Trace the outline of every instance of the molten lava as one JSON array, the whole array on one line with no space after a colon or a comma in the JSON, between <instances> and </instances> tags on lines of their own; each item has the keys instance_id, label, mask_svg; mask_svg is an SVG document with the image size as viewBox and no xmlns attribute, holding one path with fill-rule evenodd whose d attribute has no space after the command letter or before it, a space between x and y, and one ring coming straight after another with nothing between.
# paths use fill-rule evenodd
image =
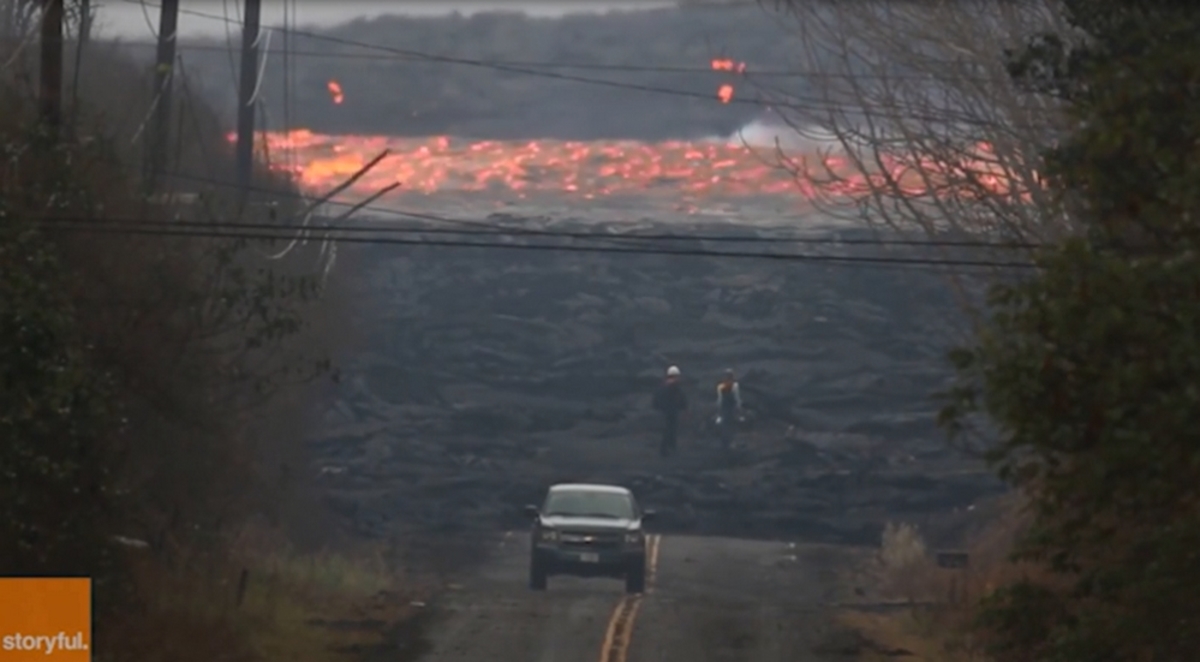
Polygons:
<instances>
[{"instance_id":1,"label":"molten lava","mask_svg":"<svg viewBox=\"0 0 1200 662\"><path fill-rule=\"evenodd\" d=\"M612 196L665 196L676 202L695 203L705 199L730 199L782 195L801 201L818 196L852 198L868 194L873 186L879 186L884 174L867 179L837 155L787 154L792 168L782 168L772 148L754 149L737 143L672 141L652 143L629 141L468 141L443 136L419 138L317 134L304 129L285 133L270 132L258 136L267 155L291 152L295 175L304 187L324 191L338 185L387 148L389 155L351 188L349 194L364 197L400 181L398 196L469 191L496 192L519 198L542 194L559 194L586 200ZM928 190L926 181L938 187L938 195L980 195L981 188L1003 196L1011 185L994 164L987 145L979 145L974 161L950 168L943 164L906 164L897 159L885 163L885 173L907 193L919 196ZM947 182L962 182L966 171L975 183L973 192ZM828 181L830 170L838 175L837 181Z\"/></svg>"},{"instance_id":2,"label":"molten lava","mask_svg":"<svg viewBox=\"0 0 1200 662\"><path fill-rule=\"evenodd\" d=\"M718 88L717 97L722 103L727 104L731 101L734 93L734 89L732 85L728 84L723 84Z\"/></svg>"},{"instance_id":3,"label":"molten lava","mask_svg":"<svg viewBox=\"0 0 1200 662\"><path fill-rule=\"evenodd\" d=\"M302 131L264 134L268 154L290 149L299 165L295 170L303 185L328 189L356 172L384 149L392 152L357 184L365 191L376 190L399 180L405 192L478 191L496 190L523 193L548 192L575 194L584 198L629 194L638 195L667 192L724 197L793 193L796 185L788 174L745 147L714 143L667 142L655 144L626 141L581 142L569 141L464 141L442 136L425 138L393 138L378 136L331 136Z\"/></svg>"},{"instance_id":4,"label":"molten lava","mask_svg":"<svg viewBox=\"0 0 1200 662\"><path fill-rule=\"evenodd\" d=\"M743 62L736 62L730 59L713 59L711 62L711 66L713 70L722 71L729 71L739 73L744 73L746 70L746 64Z\"/></svg>"},{"instance_id":5,"label":"molten lava","mask_svg":"<svg viewBox=\"0 0 1200 662\"><path fill-rule=\"evenodd\" d=\"M766 196L787 196L799 201L820 197L854 199L882 189L887 194L954 196L1010 195L1011 179L999 168L988 144L978 145L972 156L955 163L932 163L925 160L880 155L878 172L867 176L838 155L789 153L782 157L771 148L757 150L741 144L674 141L651 143L628 141L465 141L442 136L419 138L349 135L324 135L302 130L259 134L259 149L266 155L289 152L292 172L301 185L321 192L336 188L386 149L390 154L347 190L349 196L362 198L400 182L397 197L458 191L495 192L522 198L532 195L559 194L585 200L618 196L666 196L686 207L707 199L729 199ZM711 70L739 75L746 73L746 63L726 58L711 58ZM734 85L728 81L717 88L716 98L727 105L734 98ZM326 83L333 104L344 103L343 89L335 79Z\"/></svg>"},{"instance_id":6,"label":"molten lava","mask_svg":"<svg viewBox=\"0 0 1200 662\"><path fill-rule=\"evenodd\" d=\"M344 94L341 85L335 80L330 80L327 84L327 88L330 94L333 103L339 105L343 103L344 99Z\"/></svg>"},{"instance_id":7,"label":"molten lava","mask_svg":"<svg viewBox=\"0 0 1200 662\"><path fill-rule=\"evenodd\" d=\"M740 74L745 72L747 65L743 62L736 62L731 59L714 59L710 61L712 69L716 71L724 71L735 72ZM734 85L726 83L719 86L717 92L717 97L720 102L727 105L732 100L734 93Z\"/></svg>"}]
</instances>

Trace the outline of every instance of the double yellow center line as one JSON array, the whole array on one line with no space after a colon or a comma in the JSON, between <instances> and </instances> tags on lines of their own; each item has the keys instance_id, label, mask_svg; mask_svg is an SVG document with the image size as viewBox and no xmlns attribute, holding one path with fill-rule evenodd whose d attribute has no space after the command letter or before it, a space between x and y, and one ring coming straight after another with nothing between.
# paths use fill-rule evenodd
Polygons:
<instances>
[{"instance_id":1,"label":"double yellow center line","mask_svg":"<svg viewBox=\"0 0 1200 662\"><path fill-rule=\"evenodd\" d=\"M638 594L624 596L617 604L610 619L602 646L599 662L626 662L633 629L643 596ZM652 592L652 583L656 575L661 537L657 535L650 535L647 541L646 592Z\"/></svg>"}]
</instances>

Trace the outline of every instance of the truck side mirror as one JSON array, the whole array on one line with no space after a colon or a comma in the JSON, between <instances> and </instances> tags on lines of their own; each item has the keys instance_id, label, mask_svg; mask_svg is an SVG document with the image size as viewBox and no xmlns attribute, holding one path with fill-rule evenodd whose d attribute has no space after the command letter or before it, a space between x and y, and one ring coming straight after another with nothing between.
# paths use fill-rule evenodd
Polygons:
<instances>
[{"instance_id":1,"label":"truck side mirror","mask_svg":"<svg viewBox=\"0 0 1200 662\"><path fill-rule=\"evenodd\" d=\"M643 511L641 519L644 521L650 521L654 520L657 516L657 511L652 509L647 509Z\"/></svg>"},{"instance_id":2,"label":"truck side mirror","mask_svg":"<svg viewBox=\"0 0 1200 662\"><path fill-rule=\"evenodd\" d=\"M536 518L539 516L540 510L537 505L528 504L524 506L524 512L532 518Z\"/></svg>"}]
</instances>

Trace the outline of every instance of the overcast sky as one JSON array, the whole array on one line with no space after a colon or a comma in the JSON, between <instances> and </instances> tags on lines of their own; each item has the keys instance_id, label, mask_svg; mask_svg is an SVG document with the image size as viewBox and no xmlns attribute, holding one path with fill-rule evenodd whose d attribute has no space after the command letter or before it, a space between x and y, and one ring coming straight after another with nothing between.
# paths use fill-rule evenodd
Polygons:
<instances>
[{"instance_id":1,"label":"overcast sky","mask_svg":"<svg viewBox=\"0 0 1200 662\"><path fill-rule=\"evenodd\" d=\"M359 0L298 0L293 3L296 24L301 27L326 27L354 20L388 14L429 15L447 14L457 11L467 14L498 9L522 11L534 15L553 16L574 13L643 9L673 5L671 1L651 0L579 0L575 2L524 2L508 0L475 1L447 0L396 0L367 2ZM149 39L157 30L159 0L100 0L94 3L98 8L96 29L100 34L128 39ZM240 20L242 0L180 0L179 33L181 37L224 36L227 28L226 15L232 20ZM284 3L280 0L262 0L262 21L264 26L276 26L282 23Z\"/></svg>"}]
</instances>

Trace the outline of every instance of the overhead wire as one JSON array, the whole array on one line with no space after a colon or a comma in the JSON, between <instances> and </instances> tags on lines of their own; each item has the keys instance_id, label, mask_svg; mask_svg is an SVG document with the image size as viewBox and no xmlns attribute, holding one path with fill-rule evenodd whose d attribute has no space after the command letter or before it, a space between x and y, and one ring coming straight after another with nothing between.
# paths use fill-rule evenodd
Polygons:
<instances>
[{"instance_id":1,"label":"overhead wire","mask_svg":"<svg viewBox=\"0 0 1200 662\"><path fill-rule=\"evenodd\" d=\"M155 40L159 39L158 31L149 13L149 8L144 0L139 0L144 20L150 33Z\"/></svg>"},{"instance_id":2,"label":"overhead wire","mask_svg":"<svg viewBox=\"0 0 1200 662\"><path fill-rule=\"evenodd\" d=\"M223 17L215 17L223 22L226 45L224 49L220 49L226 51L230 72L231 80L235 82L235 90L238 77L238 68L235 55L236 51L231 27L243 24L240 14L240 6L235 3L235 9L238 13L238 19L231 19L229 13L229 6L230 0L222 0ZM178 12L183 14L194 15L191 9L178 8ZM159 8L161 12L161 4Z\"/></svg>"},{"instance_id":3,"label":"overhead wire","mask_svg":"<svg viewBox=\"0 0 1200 662\"><path fill-rule=\"evenodd\" d=\"M1027 262L1003 262L987 260L932 259L879 256L856 256L803 253L780 253L651 247L579 245L573 244L522 244L507 242L452 239L428 239L394 236L331 236L326 235L323 241L357 244L528 250L614 254L625 254L778 260L784 261L934 267L1005 268L1033 268L1035 264ZM99 222L94 219L42 218L40 224L57 231L104 234L271 240L290 240L290 228L262 224L189 222L156 220ZM419 230L410 233L419 234Z\"/></svg>"},{"instance_id":4,"label":"overhead wire","mask_svg":"<svg viewBox=\"0 0 1200 662\"><path fill-rule=\"evenodd\" d=\"M294 74L293 46L291 42L291 30L293 26L293 8L294 0L283 0L282 63L283 117L283 130L289 134L293 129L292 116L294 98L293 78ZM285 145L284 150L284 160L289 172L294 172L297 164L297 153L290 145Z\"/></svg>"},{"instance_id":5,"label":"overhead wire","mask_svg":"<svg viewBox=\"0 0 1200 662\"><path fill-rule=\"evenodd\" d=\"M903 80L928 81L937 78L930 74L907 74L898 72L893 74L836 72L807 69L765 69L749 68L741 72L732 72L710 66L658 65L521 60L480 60L414 51L353 53L292 49L290 54L295 57L309 57L317 59L338 59L480 66L505 66L643 73L732 74L758 77ZM180 44L180 49L196 51L223 51L227 49L218 45L198 43ZM995 82L995 78L954 75L955 80L982 82ZM381 45L353 42L357 48L392 49ZM129 42L121 46L151 48L151 43ZM314 37L313 34L291 30L298 36ZM348 45L339 39L338 44Z\"/></svg>"},{"instance_id":6,"label":"overhead wire","mask_svg":"<svg viewBox=\"0 0 1200 662\"><path fill-rule=\"evenodd\" d=\"M266 40L267 49L260 51L260 59L255 76L255 86L251 93L248 103L253 105L258 102L263 83L265 82L264 75L269 57L269 45L274 32L270 30L264 30L257 38Z\"/></svg>"},{"instance_id":7,"label":"overhead wire","mask_svg":"<svg viewBox=\"0 0 1200 662\"><path fill-rule=\"evenodd\" d=\"M841 247L842 246L861 246L881 248L910 248L921 247L961 249L968 248L1014 249L1037 247L1032 245L926 240L890 240L823 236L813 237L759 237L739 235L671 234L666 233L646 234L618 234L505 227L458 229L425 226L405 227L389 226L372 220L369 224L311 225L301 227L276 223L197 221L174 220L168 221L108 216L94 219L45 217L39 222L60 223L88 223L161 224L173 227L218 227L253 230L277 230L281 232L340 232L352 234L373 234L382 235L407 233L486 237L536 237L550 239L593 240L632 240L649 243L660 242L695 242L717 244L755 244ZM436 221L454 220L434 215L422 215L416 220L425 219Z\"/></svg>"},{"instance_id":8,"label":"overhead wire","mask_svg":"<svg viewBox=\"0 0 1200 662\"><path fill-rule=\"evenodd\" d=\"M596 78L510 65L480 59L445 56L357 41L309 31L294 30L292 34L313 39L429 61L484 68L504 72L591 85L711 101L714 95L687 90ZM995 120L985 120L956 111L938 111L938 115L896 110L888 113L872 112L874 117L881 119L910 120L995 127ZM845 112L847 108L831 105L825 100L803 102L789 101L767 101L736 96L727 100L726 104L747 105L764 108L826 113L831 112ZM211 20L237 24L242 23L229 18L198 11L180 9L183 13ZM121 0L125 2L140 2L145 0Z\"/></svg>"},{"instance_id":9,"label":"overhead wire","mask_svg":"<svg viewBox=\"0 0 1200 662\"><path fill-rule=\"evenodd\" d=\"M1035 249L1040 245L1026 242L1002 242L979 240L948 240L926 239L919 240L811 237L766 237L745 235L656 233L650 234L578 232L519 227L501 226L483 220L457 218L391 206L367 205L343 201L331 200L323 204L335 207L356 208L360 211L402 218L475 228L487 233L569 238L620 240L683 241L687 240L720 243L758 243L835 244L870 246L922 246L946 248ZM166 170L156 173L160 176L231 190L247 190L252 193L271 195L283 199L309 201L312 197L298 191L283 191L261 186L246 187L216 178ZM461 230L428 228L420 230L435 233L461 233ZM617 219L591 221L597 225L622 223ZM121 168L129 168L126 164L105 160L105 165Z\"/></svg>"},{"instance_id":10,"label":"overhead wire","mask_svg":"<svg viewBox=\"0 0 1200 662\"><path fill-rule=\"evenodd\" d=\"M790 241L802 243L819 243L873 245L917 245L954 247L1031 248L1027 245L1001 244L994 242L950 242L931 240L907 242L903 240L860 240L838 239L818 240L814 238L779 238L682 235L636 235L629 233L608 233L601 235L526 228L495 228L485 222L461 219L453 219L430 214L386 208L368 209L362 211L382 212L391 215L448 224L486 227L486 231L478 234L499 234L598 239L610 241L635 240L679 240L721 242L769 242ZM285 21L285 32L363 48L375 49L389 52L392 57L415 58L454 64L464 64L504 70L510 66L485 61L441 56L352 41L326 35L293 30ZM539 75L591 83L670 93L680 92L690 96L711 97L678 90L624 84L619 82L560 75L553 72L517 71L533 75ZM230 24L242 24L242 21L206 13L181 9L182 13L225 22L227 31ZM425 232L455 232L451 230L425 228ZM177 178L187 178L179 173L166 173ZM146 0L124 0L128 2L137 1L144 4ZM209 180L209 184L217 184L217 180ZM279 191L268 191L277 195Z\"/></svg>"}]
</instances>

